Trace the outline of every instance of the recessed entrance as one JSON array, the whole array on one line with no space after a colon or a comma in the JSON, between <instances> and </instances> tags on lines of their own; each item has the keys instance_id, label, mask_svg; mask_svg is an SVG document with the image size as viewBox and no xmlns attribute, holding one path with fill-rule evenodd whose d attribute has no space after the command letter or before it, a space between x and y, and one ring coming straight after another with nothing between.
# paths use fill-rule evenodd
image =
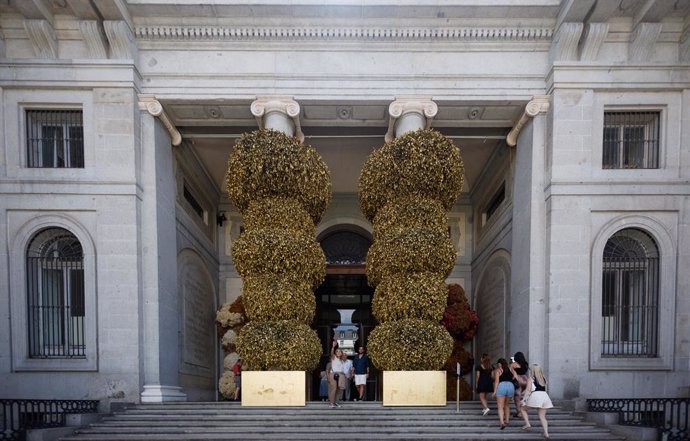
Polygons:
<instances>
[{"instance_id":1,"label":"recessed entrance","mask_svg":"<svg viewBox=\"0 0 690 441\"><path fill-rule=\"evenodd\" d=\"M371 243L365 232L360 233L349 230L324 234L320 242L325 253L328 266L325 281L316 291L316 312L314 324L324 348L319 366L313 374L311 399L319 401L320 374L328 363L331 343L334 338L338 341L340 348L351 358L355 355L358 347L365 346L369 334L376 324L371 311L371 303L375 290L367 284L365 265L366 254ZM372 365L366 389L366 400L377 400L377 376ZM355 398L354 384L352 384L351 398Z\"/></svg>"}]
</instances>

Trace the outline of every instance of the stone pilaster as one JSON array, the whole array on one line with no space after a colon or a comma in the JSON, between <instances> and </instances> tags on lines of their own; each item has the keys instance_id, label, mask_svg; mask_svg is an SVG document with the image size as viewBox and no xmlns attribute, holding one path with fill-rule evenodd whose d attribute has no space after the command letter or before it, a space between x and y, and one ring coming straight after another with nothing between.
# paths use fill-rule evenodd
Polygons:
<instances>
[{"instance_id":1,"label":"stone pilaster","mask_svg":"<svg viewBox=\"0 0 690 441\"><path fill-rule=\"evenodd\" d=\"M433 119L438 111L438 106L432 101L430 97L413 96L407 97L397 97L389 106L389 125L388 130L385 136L385 141L389 142L393 139L411 131L430 128Z\"/></svg>"},{"instance_id":2,"label":"stone pilaster","mask_svg":"<svg viewBox=\"0 0 690 441\"><path fill-rule=\"evenodd\" d=\"M254 102L252 102L250 109L257 121L260 128L271 129L283 132L289 136L295 136L300 142L304 142L304 135L301 130L300 122L299 118L300 108L299 104L290 96L258 96Z\"/></svg>"}]
</instances>

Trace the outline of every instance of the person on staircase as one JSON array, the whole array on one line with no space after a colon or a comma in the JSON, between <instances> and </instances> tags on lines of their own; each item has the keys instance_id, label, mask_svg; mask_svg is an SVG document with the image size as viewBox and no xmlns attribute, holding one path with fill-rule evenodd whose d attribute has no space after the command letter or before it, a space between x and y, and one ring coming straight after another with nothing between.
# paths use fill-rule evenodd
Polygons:
<instances>
[{"instance_id":1,"label":"person on staircase","mask_svg":"<svg viewBox=\"0 0 690 441\"><path fill-rule=\"evenodd\" d=\"M342 360L341 362L342 351L338 346L338 342L334 338L330 352L330 359L331 369L327 372L328 376L328 388L329 406L332 408L340 407L339 401L342 399L342 390L339 384L345 380L341 379L343 367Z\"/></svg>"},{"instance_id":2,"label":"person on staircase","mask_svg":"<svg viewBox=\"0 0 690 441\"><path fill-rule=\"evenodd\" d=\"M550 437L548 431L548 423L546 417L546 410L553 407L552 402L547 392L547 382L542 368L538 365L534 364L529 377L523 404L521 412L526 425L522 429L529 431L531 428L528 415L528 408L536 408L542 426L544 438L548 440Z\"/></svg>"},{"instance_id":3,"label":"person on staircase","mask_svg":"<svg viewBox=\"0 0 690 441\"><path fill-rule=\"evenodd\" d=\"M509 367L513 376L513 381L515 388L514 399L516 410L514 417L518 419L521 415L521 405L528 381L528 375L529 365L523 353L521 352L516 352L512 358Z\"/></svg>"},{"instance_id":4,"label":"person on staircase","mask_svg":"<svg viewBox=\"0 0 690 441\"><path fill-rule=\"evenodd\" d=\"M513 375L510 370L508 364L504 358L500 358L493 374L494 378L494 393L496 398L500 425L500 429L502 430L509 424L510 416L510 399L514 394Z\"/></svg>"},{"instance_id":5,"label":"person on staircase","mask_svg":"<svg viewBox=\"0 0 690 441\"><path fill-rule=\"evenodd\" d=\"M483 407L482 415L487 415L490 411L487 400L487 395L494 392L492 376L492 369L490 357L486 353L482 353L479 364L476 369L476 389Z\"/></svg>"},{"instance_id":6,"label":"person on staircase","mask_svg":"<svg viewBox=\"0 0 690 441\"><path fill-rule=\"evenodd\" d=\"M369 357L366 355L364 346L358 346L358 353L354 358L353 362L355 378L355 385L359 396L355 398L355 401L363 401L365 396L366 385L369 374L369 365L370 367Z\"/></svg>"},{"instance_id":7,"label":"person on staircase","mask_svg":"<svg viewBox=\"0 0 690 441\"><path fill-rule=\"evenodd\" d=\"M239 399L241 387L241 378L242 364L242 360L243 359L239 358L232 367L232 371L234 375L235 391L233 399L235 402Z\"/></svg>"},{"instance_id":8,"label":"person on staircase","mask_svg":"<svg viewBox=\"0 0 690 441\"><path fill-rule=\"evenodd\" d=\"M345 387L343 391L343 401L350 401L351 397L351 390L354 370L352 362L344 352L343 352L341 356L341 360L343 364L343 374L345 377Z\"/></svg>"}]
</instances>

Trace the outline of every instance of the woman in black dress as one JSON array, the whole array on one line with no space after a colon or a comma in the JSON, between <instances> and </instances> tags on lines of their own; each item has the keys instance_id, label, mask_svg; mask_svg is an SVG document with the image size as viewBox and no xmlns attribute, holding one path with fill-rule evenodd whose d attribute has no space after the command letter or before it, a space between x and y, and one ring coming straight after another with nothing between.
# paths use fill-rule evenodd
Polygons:
<instances>
[{"instance_id":1,"label":"woman in black dress","mask_svg":"<svg viewBox=\"0 0 690 441\"><path fill-rule=\"evenodd\" d=\"M482 415L487 415L490 411L487 400L487 394L494 393L492 374L492 368L490 358L485 352L480 359L480 363L476 369L476 383L477 387L476 391L479 395L480 400L483 406Z\"/></svg>"}]
</instances>

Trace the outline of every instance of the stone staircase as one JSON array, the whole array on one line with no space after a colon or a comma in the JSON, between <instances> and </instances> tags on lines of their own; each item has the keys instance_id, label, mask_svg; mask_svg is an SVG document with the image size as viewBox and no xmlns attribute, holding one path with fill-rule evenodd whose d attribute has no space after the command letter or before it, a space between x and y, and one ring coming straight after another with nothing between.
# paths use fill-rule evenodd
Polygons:
<instances>
[{"instance_id":1,"label":"stone staircase","mask_svg":"<svg viewBox=\"0 0 690 441\"><path fill-rule=\"evenodd\" d=\"M532 432L522 431L523 420L513 419L505 430L500 430L495 406L489 415L482 416L479 402L461 402L459 414L451 401L446 407L383 407L380 402L348 402L335 409L322 402L311 402L300 408L251 408L232 402L214 403L176 403L156 405L138 405L106 417L99 422L77 430L74 434L60 439L64 441L201 440L299 440L348 441L371 440L393 441L414 440L455 440L459 441L482 440L539 440L543 438L539 421L535 412L530 417ZM548 411L549 430L552 440L624 440L607 429L588 422L568 412L555 408Z\"/></svg>"}]
</instances>

